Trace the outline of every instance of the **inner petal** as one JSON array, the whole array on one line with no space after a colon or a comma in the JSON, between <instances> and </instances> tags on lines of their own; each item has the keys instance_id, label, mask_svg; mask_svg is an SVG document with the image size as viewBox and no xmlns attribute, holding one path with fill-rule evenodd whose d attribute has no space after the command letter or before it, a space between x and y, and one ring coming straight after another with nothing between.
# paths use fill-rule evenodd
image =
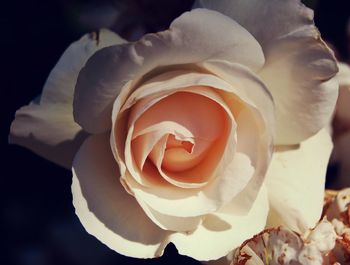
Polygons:
<instances>
[{"instance_id":1,"label":"inner petal","mask_svg":"<svg viewBox=\"0 0 350 265\"><path fill-rule=\"evenodd\" d=\"M170 135L169 135L167 139L166 150L172 149L175 148L181 148L185 149L188 153L192 153L193 148L194 144L189 141L185 141L176 139L176 137L172 134Z\"/></svg>"},{"instance_id":2,"label":"inner petal","mask_svg":"<svg viewBox=\"0 0 350 265\"><path fill-rule=\"evenodd\" d=\"M207 149L209 148L212 142L210 141L205 141L195 140L195 144L190 143L192 142L186 141L176 140L175 135L168 135L167 143L162 162L162 168L167 171L173 172L184 171L192 168L195 166L205 157ZM205 143L199 143L203 141Z\"/></svg>"},{"instance_id":3,"label":"inner petal","mask_svg":"<svg viewBox=\"0 0 350 265\"><path fill-rule=\"evenodd\" d=\"M204 183L208 180L215 170L216 165L210 165L210 170L205 165L206 171L205 173L199 168L201 163L208 155L212 156L213 150L212 146L219 139L226 141L228 132L231 127L228 121L228 116L224 108L214 100L202 95L190 92L181 91L168 96L159 101L142 114L135 124L135 128L134 135L143 138L139 133L158 124L169 122L184 127L194 136L188 140L173 133L169 133L169 129L163 128L164 137L155 145L149 153L148 157L158 169L160 174L167 180L176 185L180 182L191 183L191 182ZM221 149L213 152L220 157ZM156 134L162 134L159 130Z\"/></svg>"},{"instance_id":4,"label":"inner petal","mask_svg":"<svg viewBox=\"0 0 350 265\"><path fill-rule=\"evenodd\" d=\"M135 122L135 132L137 132L153 125L166 121L174 122L181 125L189 130L197 138L213 141L219 137L225 127L226 114L222 107L214 101L204 96L187 92L177 92L164 98L155 104L142 114L142 116Z\"/></svg>"}]
</instances>

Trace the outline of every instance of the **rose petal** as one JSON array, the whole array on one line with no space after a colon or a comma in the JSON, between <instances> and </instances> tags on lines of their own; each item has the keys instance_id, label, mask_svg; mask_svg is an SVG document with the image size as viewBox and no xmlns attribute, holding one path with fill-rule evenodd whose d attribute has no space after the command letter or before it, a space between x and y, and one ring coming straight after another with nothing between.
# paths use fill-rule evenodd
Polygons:
<instances>
[{"instance_id":1,"label":"rose petal","mask_svg":"<svg viewBox=\"0 0 350 265\"><path fill-rule=\"evenodd\" d=\"M316 133L328 123L334 107L337 96L337 82L328 82L324 85L320 85L334 76L337 71L337 66L332 52L321 39L318 31L313 22L313 12L296 0L288 0L284 1L274 0L263 1L257 0L220 0L216 1L198 0L197 5L218 11L231 17L249 31L257 40L263 49L266 60L265 66L259 74L271 92L275 101L277 118L277 135L276 144L291 144L298 143Z\"/></svg>"},{"instance_id":2,"label":"rose petal","mask_svg":"<svg viewBox=\"0 0 350 265\"><path fill-rule=\"evenodd\" d=\"M163 229L172 231L177 232L185 232L189 233L195 230L198 226L202 220L203 218L202 216L190 217L180 217L168 215L163 214L153 209L148 205L142 202L143 201L138 201L141 206L149 218L157 225L161 228Z\"/></svg>"},{"instance_id":3,"label":"rose petal","mask_svg":"<svg viewBox=\"0 0 350 265\"><path fill-rule=\"evenodd\" d=\"M75 154L81 144L87 136L85 132L81 130L80 126L73 121L72 113L68 111L69 106L62 104L42 104L40 105L34 103L17 110L15 119L11 125L9 140L10 144L17 144L25 147L31 150L37 154L59 165L68 169L70 168Z\"/></svg>"},{"instance_id":4,"label":"rose petal","mask_svg":"<svg viewBox=\"0 0 350 265\"><path fill-rule=\"evenodd\" d=\"M152 188L147 188L138 184L132 177L126 175L126 183L139 202L142 202L150 206L157 211L165 215L181 217L193 217L203 215L215 211L230 201L243 189L244 192L232 201L232 205L223 207L223 213L234 213L237 215L244 215L249 211L256 198L256 194L259 192L260 186L253 184L244 189L249 181L253 182L255 170L252 166L249 158L245 154L236 153L232 162L226 169L216 180L200 190L186 189L180 189L170 186L160 186Z\"/></svg>"},{"instance_id":5,"label":"rose petal","mask_svg":"<svg viewBox=\"0 0 350 265\"><path fill-rule=\"evenodd\" d=\"M128 167L128 170L138 183L147 186L152 186L152 184L159 184L160 180L156 180L155 176L145 177L145 174L143 174L147 172L147 168L145 169L145 164L147 166L147 158L150 154L152 150L162 138L166 135L171 134L176 135L188 140L193 139L192 133L182 126L174 122L168 121L164 121L149 127L134 134L135 139L131 143L131 139L133 134L133 129L128 130L130 131L126 140L125 157L125 165ZM122 173L122 178L125 174L125 171L121 171ZM124 164L122 161L119 161L120 164ZM144 168L145 172L140 172ZM114 143L113 141L112 146L115 147ZM158 172L156 176L160 176Z\"/></svg>"},{"instance_id":6,"label":"rose petal","mask_svg":"<svg viewBox=\"0 0 350 265\"><path fill-rule=\"evenodd\" d=\"M180 65L183 70L184 64L191 64L212 58L227 60L245 65L252 69L260 69L264 62L264 58L259 45L249 33L238 24L227 17L213 11L202 9L197 9L182 15L172 23L169 30L155 34L145 35L139 42L115 46L104 49L97 53L89 60L84 68L80 73L76 89L74 104L74 113L75 119L86 131L96 133L105 131L111 128L110 115L112 111L113 102L122 89L128 94L134 86L147 72L150 77L152 70L164 71L164 67ZM129 80L134 80L130 85Z\"/></svg>"},{"instance_id":7,"label":"rose petal","mask_svg":"<svg viewBox=\"0 0 350 265\"><path fill-rule=\"evenodd\" d=\"M122 42L119 36L107 30L100 30L98 33L90 34L84 36L79 40L69 46L51 72L45 84L38 103L33 102L28 106L22 108L16 112L16 116L11 126L9 142L20 145L30 149L36 153L66 168L71 168L71 164L75 153L87 134L81 130L80 126L74 122L72 106L74 89L79 72L90 56L97 50L110 45Z\"/></svg>"},{"instance_id":8,"label":"rose petal","mask_svg":"<svg viewBox=\"0 0 350 265\"><path fill-rule=\"evenodd\" d=\"M200 65L220 78L224 80L231 85L232 92L238 96L240 100L248 104L257 111L265 123L266 128L269 132L270 135L274 136L275 132L275 108L273 99L268 89L255 73L250 70L250 69L238 64L222 60L207 60ZM229 100L223 96L228 102Z\"/></svg>"},{"instance_id":9,"label":"rose petal","mask_svg":"<svg viewBox=\"0 0 350 265\"><path fill-rule=\"evenodd\" d=\"M332 147L332 143L328 132L324 129L314 136L294 148L282 147L276 149L267 174L266 184L269 192L269 197L271 209L269 220L269 226L275 226L284 225L294 231L303 233L309 228L313 228L320 218L323 207L324 188L326 169Z\"/></svg>"},{"instance_id":10,"label":"rose petal","mask_svg":"<svg viewBox=\"0 0 350 265\"><path fill-rule=\"evenodd\" d=\"M266 189L263 186L252 208L246 216L237 216L225 214L218 212L212 215L207 216L197 230L190 234L179 233L171 235L171 240L176 246L180 254L187 255L199 260L208 260L217 259L227 254L232 250L240 245L243 241L264 229L269 208Z\"/></svg>"},{"instance_id":11,"label":"rose petal","mask_svg":"<svg viewBox=\"0 0 350 265\"><path fill-rule=\"evenodd\" d=\"M66 103L71 106L73 102L74 90L78 77L80 71L91 56L97 51L103 48L114 45L126 42L116 34L106 29L101 29L99 31L84 35L81 39L73 43L66 49L48 77L44 86L40 101L41 104L46 103Z\"/></svg>"},{"instance_id":12,"label":"rose petal","mask_svg":"<svg viewBox=\"0 0 350 265\"><path fill-rule=\"evenodd\" d=\"M79 149L73 163L73 181L72 185L73 203L77 214L81 222L87 231L109 247L114 250L124 255L141 258L149 258L161 256L166 245L169 233L157 227L145 214L134 198L127 193L119 181L119 171L110 149L108 134L90 136Z\"/></svg>"},{"instance_id":13,"label":"rose petal","mask_svg":"<svg viewBox=\"0 0 350 265\"><path fill-rule=\"evenodd\" d=\"M226 88L223 81L219 82L220 86L214 86L220 91L222 91L221 95L235 117L237 125L237 151L246 154L250 159L248 170L251 163L255 170L254 174L251 178L247 178L248 184L238 197L234 199L236 203L231 204L229 211L239 212L244 215L250 208L263 181L271 157L272 149L271 151L274 132L274 106L271 97L264 84L248 69L240 65L227 62L220 60L209 60L201 64L202 67L218 76L230 84L230 88ZM239 100L233 96L238 95Z\"/></svg>"},{"instance_id":14,"label":"rose petal","mask_svg":"<svg viewBox=\"0 0 350 265\"><path fill-rule=\"evenodd\" d=\"M272 155L271 144L269 140L271 141L270 135L264 132L264 128L260 128L254 121L255 117L253 111L245 110L240 112L237 118L237 143L235 159L240 157L242 158L236 161L236 167L232 168L228 167L227 182L238 186L239 180L242 182L244 188L234 197L229 205L225 206L221 209L224 212L230 213L234 212L238 215L243 215L248 212L255 200L259 190L265 178L266 172ZM230 187L230 185L222 181L220 185ZM234 182L229 176L235 176ZM223 192L228 189L224 189L219 192L225 194Z\"/></svg>"}]
</instances>

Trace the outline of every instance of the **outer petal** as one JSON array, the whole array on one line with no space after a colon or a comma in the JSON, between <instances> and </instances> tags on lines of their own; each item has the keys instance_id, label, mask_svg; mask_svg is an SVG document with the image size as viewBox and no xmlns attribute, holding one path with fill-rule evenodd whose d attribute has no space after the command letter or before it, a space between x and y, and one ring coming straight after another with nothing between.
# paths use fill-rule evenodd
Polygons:
<instances>
[{"instance_id":1,"label":"outer petal","mask_svg":"<svg viewBox=\"0 0 350 265\"><path fill-rule=\"evenodd\" d=\"M102 30L97 33L86 35L69 46L51 72L46 82L38 104L33 102L29 105L22 108L16 112L16 116L11 126L9 139L10 143L18 144L28 148L40 155L66 168L70 168L75 153L87 134L81 130L80 126L74 122L72 106L74 89L79 72L90 56L97 50L110 45L122 42L119 36L107 30Z\"/></svg>"},{"instance_id":2,"label":"outer petal","mask_svg":"<svg viewBox=\"0 0 350 265\"><path fill-rule=\"evenodd\" d=\"M317 134L294 148L282 147L277 147L275 152L267 174L266 184L268 189L271 211L270 211L268 224L271 226L285 225L294 231L303 233L309 228L313 228L320 218L323 207L325 176L329 157L332 147L331 139L327 131L324 129Z\"/></svg>"},{"instance_id":3,"label":"outer petal","mask_svg":"<svg viewBox=\"0 0 350 265\"><path fill-rule=\"evenodd\" d=\"M206 218L196 231L190 234L177 233L171 236L171 240L176 246L180 254L187 255L199 260L210 260L217 259L227 254L246 240L264 229L269 208L266 189L263 186L254 204L249 213L245 216L235 216L218 212L212 215L208 215Z\"/></svg>"},{"instance_id":4,"label":"outer petal","mask_svg":"<svg viewBox=\"0 0 350 265\"><path fill-rule=\"evenodd\" d=\"M105 131L111 128L110 117L114 100L119 94L125 84L132 80L132 84L127 87L127 94L132 92L134 85L142 78L146 79L157 73L164 71L166 66L184 69L186 64L198 63L208 59L224 59L241 64L255 70L261 69L264 59L261 48L254 38L241 26L227 17L213 11L202 9L197 9L182 15L172 23L169 30L155 34L147 34L138 42L106 48L97 53L89 60L79 76L74 101L74 117L86 131L96 133ZM147 77L142 77L147 73Z\"/></svg>"},{"instance_id":5,"label":"outer petal","mask_svg":"<svg viewBox=\"0 0 350 265\"><path fill-rule=\"evenodd\" d=\"M337 66L332 52L321 39L318 31L313 22L313 12L301 4L299 0L269 0L265 1L255 0L220 0L216 1L204 0L197 0L197 5L216 10L231 17L249 31L259 42L264 52L266 63L262 70L259 74L270 90L275 100L277 117L277 135L276 144L291 144L298 143L314 134L328 123L334 107L337 95L337 82L330 82L320 85L333 77L337 71Z\"/></svg>"},{"instance_id":6,"label":"outer petal","mask_svg":"<svg viewBox=\"0 0 350 265\"><path fill-rule=\"evenodd\" d=\"M16 117L11 126L9 140L10 143L21 145L33 151L39 155L68 169L71 166L74 156L80 145L83 142L87 135L73 120L72 112L69 112L69 106L64 104L46 104L38 105L33 103L24 107L23 107L16 112Z\"/></svg>"},{"instance_id":7,"label":"outer petal","mask_svg":"<svg viewBox=\"0 0 350 265\"><path fill-rule=\"evenodd\" d=\"M72 185L73 203L79 218L86 230L112 249L122 254L133 257L144 258L150 258L162 255L164 249L167 243L166 239L170 233L159 228L146 216L134 198L127 193L119 181L119 170L111 152L109 142L109 136L106 134L90 136L81 147L76 156L73 163L73 181Z\"/></svg>"},{"instance_id":8,"label":"outer petal","mask_svg":"<svg viewBox=\"0 0 350 265\"><path fill-rule=\"evenodd\" d=\"M89 58L97 51L106 47L118 44L125 43L126 41L122 39L116 34L106 29L103 29L96 32L84 35L81 39L71 44L63 54L49 75L44 86L40 101L41 104L48 103L65 103L72 105L73 102L74 90L78 77L80 71L86 63Z\"/></svg>"}]
</instances>

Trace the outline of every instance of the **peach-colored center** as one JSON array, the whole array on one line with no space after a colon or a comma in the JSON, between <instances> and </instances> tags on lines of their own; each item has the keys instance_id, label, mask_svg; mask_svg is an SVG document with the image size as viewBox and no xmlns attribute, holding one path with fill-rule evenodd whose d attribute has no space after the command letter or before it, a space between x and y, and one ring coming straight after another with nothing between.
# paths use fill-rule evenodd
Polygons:
<instances>
[{"instance_id":1,"label":"peach-colored center","mask_svg":"<svg viewBox=\"0 0 350 265\"><path fill-rule=\"evenodd\" d=\"M141 166L140 170L146 170L150 167L144 167L144 163L152 163L158 170L161 176L169 181L170 179L178 181L190 182L193 181L198 182L205 181L216 166L217 159L206 159L207 156L220 156L223 151L224 145L215 146L218 142L222 143L227 138L228 122L227 114L220 104L209 98L196 93L186 92L177 92L160 100L142 114L135 124L134 135L138 135L133 140L131 146L131 150L134 155L134 159L137 165ZM147 134L139 135L141 131L145 131L153 126L158 126L156 131L147 132ZM189 133L184 136L183 130ZM166 126L166 124L171 124L171 128ZM148 146L153 142L152 147Z\"/></svg>"}]
</instances>

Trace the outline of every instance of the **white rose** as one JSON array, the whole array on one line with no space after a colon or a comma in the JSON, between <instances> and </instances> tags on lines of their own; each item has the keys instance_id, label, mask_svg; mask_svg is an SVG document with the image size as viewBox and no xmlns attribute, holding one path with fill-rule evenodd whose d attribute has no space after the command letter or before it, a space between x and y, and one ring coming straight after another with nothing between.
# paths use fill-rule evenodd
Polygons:
<instances>
[{"instance_id":1,"label":"white rose","mask_svg":"<svg viewBox=\"0 0 350 265\"><path fill-rule=\"evenodd\" d=\"M109 31L101 31L98 38L85 37L68 48L50 75L42 93L39 104L33 103L19 110L11 128L12 141L26 146L44 156L69 166L69 158L75 155L73 164L73 201L77 214L86 230L111 248L125 255L143 258L160 256L168 243L173 241L180 253L201 260L220 258L268 225L284 224L298 232L315 225L321 215L325 171L331 147L329 136L325 131L319 132L328 122L337 97L337 83L330 79L337 73L337 66L332 53L322 41L312 19L312 12L297 1L252 1L204 1L203 6L216 9L231 17L206 9L196 9L177 18L167 31L146 35L135 43L126 43ZM88 137L75 154L78 145L73 144L81 132L88 133ZM271 161L274 144L275 152Z\"/></svg>"}]
</instances>

